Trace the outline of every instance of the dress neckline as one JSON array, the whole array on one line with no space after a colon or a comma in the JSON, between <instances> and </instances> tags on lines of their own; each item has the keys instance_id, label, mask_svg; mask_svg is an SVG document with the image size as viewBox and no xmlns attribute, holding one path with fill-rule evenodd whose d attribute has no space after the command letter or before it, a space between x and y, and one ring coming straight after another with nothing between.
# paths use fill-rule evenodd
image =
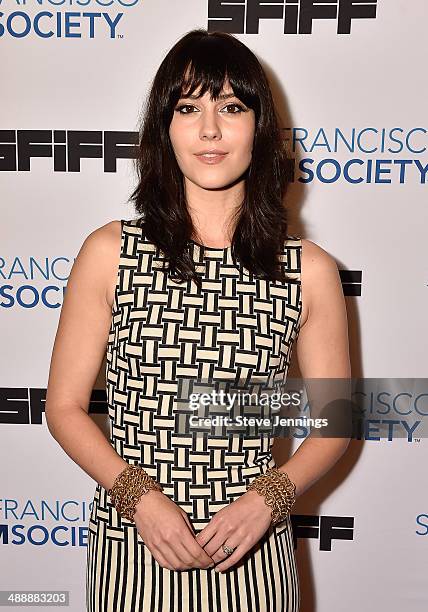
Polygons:
<instances>
[{"instance_id":1,"label":"dress neckline","mask_svg":"<svg viewBox=\"0 0 428 612\"><path fill-rule=\"evenodd\" d=\"M193 244L200 248L204 250L217 251L226 251L230 250L232 245L230 245L226 247L211 247L204 245L201 244L191 239L189 241Z\"/></svg>"}]
</instances>

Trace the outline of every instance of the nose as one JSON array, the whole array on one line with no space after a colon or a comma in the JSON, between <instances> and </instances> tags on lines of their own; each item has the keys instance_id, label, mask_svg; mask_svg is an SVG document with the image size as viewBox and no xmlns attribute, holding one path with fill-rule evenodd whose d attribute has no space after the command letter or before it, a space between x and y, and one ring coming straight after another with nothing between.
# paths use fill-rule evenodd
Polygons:
<instances>
[{"instance_id":1,"label":"nose","mask_svg":"<svg viewBox=\"0 0 428 612\"><path fill-rule=\"evenodd\" d=\"M221 132L219 123L217 115L215 110L206 110L202 115L200 127L200 139L221 139Z\"/></svg>"}]
</instances>

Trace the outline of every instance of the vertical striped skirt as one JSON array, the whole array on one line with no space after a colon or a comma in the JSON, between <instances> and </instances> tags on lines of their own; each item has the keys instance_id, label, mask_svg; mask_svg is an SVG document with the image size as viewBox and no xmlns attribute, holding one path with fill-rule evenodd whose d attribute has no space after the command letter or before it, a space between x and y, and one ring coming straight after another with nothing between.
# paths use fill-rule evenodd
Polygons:
<instances>
[{"instance_id":1,"label":"vertical striped skirt","mask_svg":"<svg viewBox=\"0 0 428 612\"><path fill-rule=\"evenodd\" d=\"M87 612L215 612L298 612L300 605L300 588L293 539L290 517L276 527L270 527L260 540L233 566L223 573L215 572L214 568L174 571L160 566L140 536L135 526L123 526L123 537L116 537L109 532L105 522L100 521L88 531L86 579L86 594Z\"/></svg>"}]
</instances>

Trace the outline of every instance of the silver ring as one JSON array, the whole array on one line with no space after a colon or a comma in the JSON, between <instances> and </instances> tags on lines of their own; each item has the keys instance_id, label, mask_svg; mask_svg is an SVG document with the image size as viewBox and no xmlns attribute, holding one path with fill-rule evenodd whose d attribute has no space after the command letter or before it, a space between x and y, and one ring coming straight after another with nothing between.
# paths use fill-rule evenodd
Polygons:
<instances>
[{"instance_id":1,"label":"silver ring","mask_svg":"<svg viewBox=\"0 0 428 612\"><path fill-rule=\"evenodd\" d=\"M224 544L223 546L222 544L222 549L227 556L231 555L234 551L236 548L237 547L233 548L228 546Z\"/></svg>"}]
</instances>

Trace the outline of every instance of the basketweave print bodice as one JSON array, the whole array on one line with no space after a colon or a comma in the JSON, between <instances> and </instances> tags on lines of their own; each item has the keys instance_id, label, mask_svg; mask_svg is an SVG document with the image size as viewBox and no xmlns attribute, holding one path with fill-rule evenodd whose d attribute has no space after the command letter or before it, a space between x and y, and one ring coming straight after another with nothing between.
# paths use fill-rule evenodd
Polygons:
<instances>
[{"instance_id":1,"label":"basketweave print bodice","mask_svg":"<svg viewBox=\"0 0 428 612\"><path fill-rule=\"evenodd\" d=\"M202 279L201 293L193 281L179 281L172 279L162 267L163 252L147 239L135 220L122 220L121 249L107 350L106 383L111 444L126 461L139 464L166 486L176 478L184 483L198 480L191 469L225 472L231 466L255 467L272 463L271 446L274 438L267 436L254 437L232 436L190 435L182 430L178 422L184 408L178 400L182 392L180 383L195 380L210 381L225 380L264 381L271 385L286 378L294 341L298 334L302 308L300 275L301 265L301 238L289 236L280 257L290 278L286 283L257 278L232 258L231 248L204 247L190 240L189 248Z\"/></svg>"}]
</instances>

